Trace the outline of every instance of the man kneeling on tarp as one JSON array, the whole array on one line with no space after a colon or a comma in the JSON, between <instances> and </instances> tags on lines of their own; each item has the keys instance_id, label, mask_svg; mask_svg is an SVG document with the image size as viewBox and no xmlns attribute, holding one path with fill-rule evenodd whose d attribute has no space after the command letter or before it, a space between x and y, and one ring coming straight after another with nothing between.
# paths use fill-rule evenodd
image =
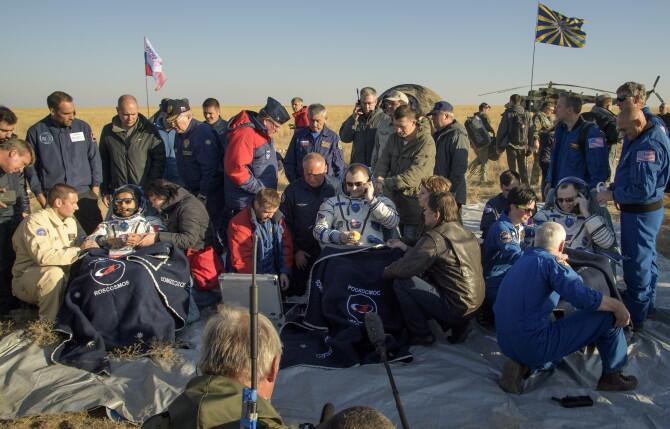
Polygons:
<instances>
[{"instance_id":1,"label":"man kneeling on tarp","mask_svg":"<svg viewBox=\"0 0 670 429\"><path fill-rule=\"evenodd\" d=\"M177 428L239 428L242 409L242 397L243 387L251 385L249 342L250 323L248 310L239 307L221 306L216 314L210 318L203 333L200 360L198 364L199 375L189 381L184 392L175 399L166 411L147 420L143 425L144 429ZM258 395L257 408L259 428L285 428L281 418L270 402L279 369L279 364L282 348L280 339L274 327L266 316L258 314Z\"/></svg>"},{"instance_id":2,"label":"man kneeling on tarp","mask_svg":"<svg viewBox=\"0 0 670 429\"><path fill-rule=\"evenodd\" d=\"M147 234L153 234L154 230L152 225L144 216L141 209L141 196L138 189L128 185L115 189L112 200L112 214L111 219L102 222L98 227L87 239L95 241L101 247L109 250L110 257L124 256L132 253L134 248L152 245L154 240Z\"/></svg>"},{"instance_id":3,"label":"man kneeling on tarp","mask_svg":"<svg viewBox=\"0 0 670 429\"><path fill-rule=\"evenodd\" d=\"M508 272L500 287L494 309L498 342L502 352L511 359L505 363L500 381L501 388L510 393L522 393L523 379L530 374L530 370L543 367L548 363L557 361L589 344L595 343L602 359L602 373L597 386L597 390L620 391L633 390L637 385L637 378L621 374L627 360L627 344L622 328L630 324L630 315L623 303L586 286L581 278L566 262L567 256L563 254L566 237L565 229L558 223L546 222L536 231L534 247L527 250ZM560 297L581 310L554 322L550 321L550 316Z\"/></svg>"},{"instance_id":4,"label":"man kneeling on tarp","mask_svg":"<svg viewBox=\"0 0 670 429\"><path fill-rule=\"evenodd\" d=\"M389 240L388 245L406 250L403 257L385 268L383 276L388 279L395 279L393 285L412 344L428 345L434 342L436 338L430 332L427 319L435 319L446 330L451 328L451 335L448 339L453 343L461 342L465 339L471 316L481 305L484 299L484 283L478 239L459 222L458 207L453 195L449 192L430 194L427 205L424 209L424 222L426 230L413 248L409 247L399 240Z\"/></svg>"}]
</instances>

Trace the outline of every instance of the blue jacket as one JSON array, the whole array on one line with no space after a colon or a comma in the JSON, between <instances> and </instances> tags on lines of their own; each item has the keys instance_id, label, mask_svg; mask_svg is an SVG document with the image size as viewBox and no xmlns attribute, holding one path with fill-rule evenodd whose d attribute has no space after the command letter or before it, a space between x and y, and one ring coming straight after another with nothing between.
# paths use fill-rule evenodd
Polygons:
<instances>
[{"instance_id":1,"label":"blue jacket","mask_svg":"<svg viewBox=\"0 0 670 429\"><path fill-rule=\"evenodd\" d=\"M175 149L175 138L176 132L173 130L168 131L164 123L164 119L156 114L149 120L155 125L159 132L159 134L165 146L166 158L176 158Z\"/></svg>"},{"instance_id":2,"label":"blue jacket","mask_svg":"<svg viewBox=\"0 0 670 429\"><path fill-rule=\"evenodd\" d=\"M26 174L33 194L45 193L56 184L64 183L76 188L78 192L86 192L93 186L99 186L102 181L102 165L97 144L88 123L75 118L71 126L65 127L57 124L49 115L29 128L26 139L35 148L36 160L33 166L26 168Z\"/></svg>"},{"instance_id":3,"label":"blue jacket","mask_svg":"<svg viewBox=\"0 0 670 429\"><path fill-rule=\"evenodd\" d=\"M491 227L488 232L483 248L483 264L485 281L487 289L493 287L497 287L502 281L510 267L519 259L523 252L521 247L523 226L515 228L506 213L503 213L498 220Z\"/></svg>"},{"instance_id":4,"label":"blue jacket","mask_svg":"<svg viewBox=\"0 0 670 429\"><path fill-rule=\"evenodd\" d=\"M480 223L480 229L482 232L481 236L482 240L485 240L489 229L500 217L505 212L509 210L509 203L503 194L501 193L487 201L484 207L482 217Z\"/></svg>"},{"instance_id":5,"label":"blue jacket","mask_svg":"<svg viewBox=\"0 0 670 429\"><path fill-rule=\"evenodd\" d=\"M585 285L581 278L572 268L559 264L554 256L543 249L534 247L528 249L508 272L500 287L494 307L497 334L501 349L505 352L507 344L518 342L519 337L529 337L540 342L545 337L539 333L550 326L550 316L560 297L581 310L596 311L602 300L602 293ZM533 353L532 347L528 347L528 353Z\"/></svg>"},{"instance_id":6,"label":"blue jacket","mask_svg":"<svg viewBox=\"0 0 670 429\"><path fill-rule=\"evenodd\" d=\"M185 133L175 135L175 151L179 173L188 191L195 195L201 194L207 197L220 185L220 177L217 173L222 156L219 147L219 140L213 128L205 123L192 119Z\"/></svg>"},{"instance_id":7,"label":"blue jacket","mask_svg":"<svg viewBox=\"0 0 670 429\"><path fill-rule=\"evenodd\" d=\"M605 182L610 175L609 164L609 149L602 131L594 124L588 124L580 117L572 130L568 130L566 123L560 123L555 129L555 142L552 150L550 167L547 176L547 183L551 183L551 188L555 188L558 182L565 177L574 176L584 180L592 190L600 182ZM585 141L579 142L582 126L587 126L589 130L585 134Z\"/></svg>"},{"instance_id":8,"label":"blue jacket","mask_svg":"<svg viewBox=\"0 0 670 429\"><path fill-rule=\"evenodd\" d=\"M310 128L300 128L296 130L294 135L289 144L284 161L284 170L289 182L293 182L303 177L303 166L302 164L304 156L311 152L318 152L325 158L328 169L328 175L341 180L343 177L345 166L342 150L339 146L339 135L325 126L319 135L315 139Z\"/></svg>"},{"instance_id":9,"label":"blue jacket","mask_svg":"<svg viewBox=\"0 0 670 429\"><path fill-rule=\"evenodd\" d=\"M648 106L644 106L642 110L647 120L652 122L655 125L659 126L666 135L670 138L670 130L665 123L659 116L652 114L652 113Z\"/></svg>"},{"instance_id":10,"label":"blue jacket","mask_svg":"<svg viewBox=\"0 0 670 429\"><path fill-rule=\"evenodd\" d=\"M613 188L614 199L617 203L626 204L647 204L658 201L663 198L664 191L670 175L670 141L664 129L652 122L652 127L644 131L633 141L624 141L620 160L616 172Z\"/></svg>"},{"instance_id":11,"label":"blue jacket","mask_svg":"<svg viewBox=\"0 0 670 429\"><path fill-rule=\"evenodd\" d=\"M320 247L312 232L321 203L325 200L337 194L340 190L340 183L334 178L326 175L326 179L320 187L314 189L301 178L290 184L282 194L280 209L293 237L294 251L301 250L305 251L313 257L317 257L320 252Z\"/></svg>"}]
</instances>

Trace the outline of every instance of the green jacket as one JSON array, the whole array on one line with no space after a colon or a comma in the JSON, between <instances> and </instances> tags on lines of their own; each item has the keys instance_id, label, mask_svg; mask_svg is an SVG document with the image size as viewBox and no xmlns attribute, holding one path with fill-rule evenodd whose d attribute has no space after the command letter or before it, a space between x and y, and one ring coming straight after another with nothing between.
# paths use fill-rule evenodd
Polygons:
<instances>
[{"instance_id":1,"label":"green jacket","mask_svg":"<svg viewBox=\"0 0 670 429\"><path fill-rule=\"evenodd\" d=\"M533 136L533 140L539 140L540 134L544 131L550 130L553 126L552 120L543 112L538 112L533 118L533 126L532 130Z\"/></svg>"},{"instance_id":2,"label":"green jacket","mask_svg":"<svg viewBox=\"0 0 670 429\"><path fill-rule=\"evenodd\" d=\"M383 191L396 205L400 218L401 224L418 225L422 223L421 209L418 204L417 196L422 178L433 175L436 157L436 146L429 127L425 125L420 125L417 134L412 140L406 141L395 133L389 138L387 145L380 157L374 171L374 177L384 177Z\"/></svg>"},{"instance_id":3,"label":"green jacket","mask_svg":"<svg viewBox=\"0 0 670 429\"><path fill-rule=\"evenodd\" d=\"M99 150L102 163L103 177L103 182L101 186L103 194L112 194L117 187L127 184L135 184L144 187L149 181L163 177L165 166L165 147L156 127L141 114L129 135L122 126L117 115L104 127L101 134L99 145Z\"/></svg>"},{"instance_id":4,"label":"green jacket","mask_svg":"<svg viewBox=\"0 0 670 429\"><path fill-rule=\"evenodd\" d=\"M188 383L184 392L173 401L165 412L152 417L143 424L142 429L204 429L208 428L227 429L238 429L240 425L239 421L241 417L243 385L232 379L221 376L197 376ZM258 422L257 428L279 429L288 427L284 425L280 416L269 402L259 397L257 402Z\"/></svg>"}]
</instances>

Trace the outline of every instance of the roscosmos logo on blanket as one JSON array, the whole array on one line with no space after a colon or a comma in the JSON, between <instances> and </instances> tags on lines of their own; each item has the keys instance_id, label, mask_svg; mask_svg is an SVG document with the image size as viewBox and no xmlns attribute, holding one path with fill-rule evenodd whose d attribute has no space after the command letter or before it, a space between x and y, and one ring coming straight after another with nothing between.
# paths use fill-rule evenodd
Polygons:
<instances>
[{"instance_id":1,"label":"roscosmos logo on blanket","mask_svg":"<svg viewBox=\"0 0 670 429\"><path fill-rule=\"evenodd\" d=\"M122 279L125 273L125 264L122 260L106 259L99 259L94 262L90 272L91 278L98 284L106 286L112 285Z\"/></svg>"}]
</instances>

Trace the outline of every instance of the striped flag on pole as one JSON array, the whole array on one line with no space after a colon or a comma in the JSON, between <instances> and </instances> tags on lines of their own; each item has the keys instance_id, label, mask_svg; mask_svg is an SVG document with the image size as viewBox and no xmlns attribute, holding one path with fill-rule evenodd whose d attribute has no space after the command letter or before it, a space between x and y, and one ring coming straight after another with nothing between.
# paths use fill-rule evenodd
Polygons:
<instances>
[{"instance_id":1,"label":"striped flag on pole","mask_svg":"<svg viewBox=\"0 0 670 429\"><path fill-rule=\"evenodd\" d=\"M581 29L584 23L584 19L567 17L553 10L549 9L546 5L539 3L538 9L536 33L536 42L574 48L581 48L585 46L586 33Z\"/></svg>"},{"instance_id":2,"label":"striped flag on pole","mask_svg":"<svg viewBox=\"0 0 670 429\"><path fill-rule=\"evenodd\" d=\"M145 36L144 41L145 76L152 76L156 84L155 91L158 91L165 83L167 79L162 70L162 60L154 48L149 40Z\"/></svg>"}]
</instances>

